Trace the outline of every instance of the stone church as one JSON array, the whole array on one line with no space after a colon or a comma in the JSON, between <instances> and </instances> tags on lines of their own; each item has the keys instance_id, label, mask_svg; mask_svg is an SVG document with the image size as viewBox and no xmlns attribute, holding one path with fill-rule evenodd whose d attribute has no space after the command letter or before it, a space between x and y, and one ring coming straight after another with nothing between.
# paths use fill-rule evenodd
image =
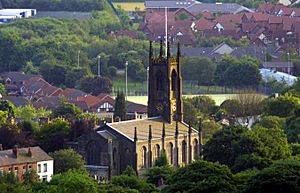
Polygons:
<instances>
[{"instance_id":1,"label":"stone church","mask_svg":"<svg viewBox=\"0 0 300 193\"><path fill-rule=\"evenodd\" d=\"M153 54L152 42L150 42L149 61L149 83L148 87L149 91L148 100L148 119L139 120L134 120L111 123L108 123L98 129L94 132L86 134L78 138L76 143L77 150L84 158L90 173L96 172L95 175L108 175L108 177L115 175L119 175L129 164L141 175L145 169L154 165L155 159L161 156L161 151L165 152L169 163L175 166L182 166L190 163L200 155L201 143L201 134L187 124L183 122L182 84L180 58L180 47L178 43L177 53L175 56L171 56L169 44L166 49L167 53L165 57L163 54L163 46L161 42L159 55Z\"/></svg>"}]
</instances>

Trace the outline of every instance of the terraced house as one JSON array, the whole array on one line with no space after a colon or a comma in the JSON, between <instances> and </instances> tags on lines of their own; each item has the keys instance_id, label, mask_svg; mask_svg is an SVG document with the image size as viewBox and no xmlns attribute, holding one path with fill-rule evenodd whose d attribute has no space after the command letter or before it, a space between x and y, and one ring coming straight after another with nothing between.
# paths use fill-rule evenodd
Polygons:
<instances>
[{"instance_id":1,"label":"terraced house","mask_svg":"<svg viewBox=\"0 0 300 193\"><path fill-rule=\"evenodd\" d=\"M53 173L53 158L51 157L39 147L17 148L16 146L12 149L2 150L2 144L0 147L0 175L8 174L12 173L16 176L21 180L23 180L23 175L27 172L34 170L38 176L41 181L50 181L52 177Z\"/></svg>"}]
</instances>

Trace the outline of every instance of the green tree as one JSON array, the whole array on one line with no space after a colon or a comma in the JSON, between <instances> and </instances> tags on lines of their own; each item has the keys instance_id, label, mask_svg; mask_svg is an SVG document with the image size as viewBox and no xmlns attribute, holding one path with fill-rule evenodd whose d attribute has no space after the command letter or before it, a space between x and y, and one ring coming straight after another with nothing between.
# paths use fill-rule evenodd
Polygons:
<instances>
[{"instance_id":1,"label":"green tree","mask_svg":"<svg viewBox=\"0 0 300 193\"><path fill-rule=\"evenodd\" d=\"M5 84L0 83L0 95L5 96L7 93L6 89L4 85Z\"/></svg>"},{"instance_id":2,"label":"green tree","mask_svg":"<svg viewBox=\"0 0 300 193\"><path fill-rule=\"evenodd\" d=\"M70 124L62 119L54 119L49 123L43 124L40 130L37 134L37 142L42 148L44 150L47 152L53 152L55 151L63 148L64 142L67 137L69 137L70 131Z\"/></svg>"},{"instance_id":3,"label":"green tree","mask_svg":"<svg viewBox=\"0 0 300 193\"><path fill-rule=\"evenodd\" d=\"M148 183L155 184L157 186L162 185L162 183L166 183L170 178L174 172L175 170L175 169L168 165L164 165L166 166L155 166L148 169L146 174L147 180Z\"/></svg>"},{"instance_id":4,"label":"green tree","mask_svg":"<svg viewBox=\"0 0 300 193\"><path fill-rule=\"evenodd\" d=\"M55 175L53 177L49 183L49 186L47 186L45 190L40 190L40 192L46 192L50 186L53 191L49 192L67 193L81 192L82 193L97 193L98 186L97 182L90 177L86 171L80 170L69 170L67 172Z\"/></svg>"},{"instance_id":5,"label":"green tree","mask_svg":"<svg viewBox=\"0 0 300 193\"><path fill-rule=\"evenodd\" d=\"M261 125L262 127L269 128L275 128L284 129L286 126L286 119L281 117L275 116L263 116L257 124Z\"/></svg>"},{"instance_id":6,"label":"green tree","mask_svg":"<svg viewBox=\"0 0 300 193\"><path fill-rule=\"evenodd\" d=\"M53 110L52 115L52 116L57 118L58 117L63 117L69 120L71 120L77 118L82 112L82 110L78 107L71 103L70 103L63 101L60 106Z\"/></svg>"},{"instance_id":7,"label":"green tree","mask_svg":"<svg viewBox=\"0 0 300 193\"><path fill-rule=\"evenodd\" d=\"M0 111L0 127L1 127L7 123L8 115L9 114L5 111Z\"/></svg>"},{"instance_id":8,"label":"green tree","mask_svg":"<svg viewBox=\"0 0 300 193\"><path fill-rule=\"evenodd\" d=\"M55 165L54 163L55 174L62 173L64 173L70 170L71 169L75 169L77 170L84 169L84 162L82 156L77 153L72 149L60 149L62 150L55 151L55 152L50 154L50 155L54 160Z\"/></svg>"},{"instance_id":9,"label":"green tree","mask_svg":"<svg viewBox=\"0 0 300 193\"><path fill-rule=\"evenodd\" d=\"M188 99L193 105L197 110L197 111L207 115L214 113L214 112L216 109L216 104L214 100L209 96L195 96L197 97L188 98Z\"/></svg>"},{"instance_id":10,"label":"green tree","mask_svg":"<svg viewBox=\"0 0 300 193\"><path fill-rule=\"evenodd\" d=\"M88 74L86 69L82 68L75 68L77 69L73 69L69 71L67 71L65 79L65 83L66 87L70 88L74 88L77 84L78 85L79 80L83 77L87 76Z\"/></svg>"},{"instance_id":11,"label":"green tree","mask_svg":"<svg viewBox=\"0 0 300 193\"><path fill-rule=\"evenodd\" d=\"M299 98L296 97L291 95L292 94L285 93L287 94L281 95L275 98L273 97L267 99L263 106L263 111L266 115L270 115L282 117L287 117L293 115L295 109L299 108Z\"/></svg>"},{"instance_id":12,"label":"green tree","mask_svg":"<svg viewBox=\"0 0 300 193\"><path fill-rule=\"evenodd\" d=\"M0 175L0 186L1 192L6 193L26 193L31 191L29 187L22 185L20 181L15 177L13 173L9 174Z\"/></svg>"},{"instance_id":13,"label":"green tree","mask_svg":"<svg viewBox=\"0 0 300 193\"><path fill-rule=\"evenodd\" d=\"M184 122L185 122L192 125L196 125L197 121L197 111L196 109L190 101L184 98L183 103L183 118Z\"/></svg>"},{"instance_id":14,"label":"green tree","mask_svg":"<svg viewBox=\"0 0 300 193\"><path fill-rule=\"evenodd\" d=\"M8 113L8 117L14 117L15 115L15 108L13 104L9 101L7 100L0 100L0 111L6 111Z\"/></svg>"},{"instance_id":15,"label":"green tree","mask_svg":"<svg viewBox=\"0 0 300 193\"><path fill-rule=\"evenodd\" d=\"M300 161L296 160L281 160L283 161L278 161L273 164L269 167L264 169L256 175L251 178L244 192L247 193L257 192L264 193L268 193L273 192L271 193L294 192L299 192L300 187L299 183L300 173Z\"/></svg>"},{"instance_id":16,"label":"green tree","mask_svg":"<svg viewBox=\"0 0 300 193\"><path fill-rule=\"evenodd\" d=\"M36 113L35 114L36 110L32 105L27 105L24 107L21 106L15 109L15 117L20 118L22 118L28 120L32 120L36 118L37 118Z\"/></svg>"},{"instance_id":17,"label":"green tree","mask_svg":"<svg viewBox=\"0 0 300 193\"><path fill-rule=\"evenodd\" d=\"M148 193L157 191L157 190L154 185L146 182L145 180L141 179L135 175L134 174L133 176L131 171L129 174L131 174L131 175L126 174L129 172L126 172L126 173L119 176L113 176L111 180L111 184L117 186L121 187L125 189L131 189L136 190L139 192Z\"/></svg>"},{"instance_id":18,"label":"green tree","mask_svg":"<svg viewBox=\"0 0 300 193\"><path fill-rule=\"evenodd\" d=\"M196 161L191 164L184 167L180 168L173 174L168 182L170 184L161 192L207 192L214 193L236 192L236 187L233 175L229 169L225 166L221 166L221 165L204 161Z\"/></svg>"},{"instance_id":19,"label":"green tree","mask_svg":"<svg viewBox=\"0 0 300 193\"><path fill-rule=\"evenodd\" d=\"M183 63L184 67L182 70L182 76L184 80L188 80L197 81L199 85L203 85L208 86L213 85L213 81L214 75L216 68L216 64L211 61L212 60L208 58L196 57L189 57L183 59Z\"/></svg>"},{"instance_id":20,"label":"green tree","mask_svg":"<svg viewBox=\"0 0 300 193\"><path fill-rule=\"evenodd\" d=\"M232 168L236 172L248 169L256 168L260 169L265 167L270 164L273 160L277 160L286 158L290 156L290 152L289 147L287 142L287 138L282 129L265 128L261 127L255 127L250 130L246 128L239 126L234 126L236 127L231 127L221 130L213 135L213 138L206 143L204 147L204 157L206 160L215 162L217 161L221 164L225 164Z\"/></svg>"},{"instance_id":21,"label":"green tree","mask_svg":"<svg viewBox=\"0 0 300 193\"><path fill-rule=\"evenodd\" d=\"M31 184L35 183L39 180L39 176L37 174L35 170L30 170L32 171L27 171L24 173L22 177L23 177L23 183L27 184Z\"/></svg>"},{"instance_id":22,"label":"green tree","mask_svg":"<svg viewBox=\"0 0 300 193\"><path fill-rule=\"evenodd\" d=\"M112 85L111 80L105 77L98 77L90 78L92 77L87 77L82 79L81 79L79 83L79 88L83 91L87 93L89 93L96 96L97 95L98 95L101 93L110 93L112 89Z\"/></svg>"},{"instance_id":23,"label":"green tree","mask_svg":"<svg viewBox=\"0 0 300 193\"><path fill-rule=\"evenodd\" d=\"M114 114L114 118L115 120L118 116L121 120L126 120L126 105L125 96L123 92L119 92L121 93L118 93L116 98L115 101Z\"/></svg>"},{"instance_id":24,"label":"green tree","mask_svg":"<svg viewBox=\"0 0 300 193\"><path fill-rule=\"evenodd\" d=\"M288 141L291 143L299 143L300 141L300 117L295 117L291 118L291 119L287 121L287 128L286 126L285 131L288 137Z\"/></svg>"}]
</instances>

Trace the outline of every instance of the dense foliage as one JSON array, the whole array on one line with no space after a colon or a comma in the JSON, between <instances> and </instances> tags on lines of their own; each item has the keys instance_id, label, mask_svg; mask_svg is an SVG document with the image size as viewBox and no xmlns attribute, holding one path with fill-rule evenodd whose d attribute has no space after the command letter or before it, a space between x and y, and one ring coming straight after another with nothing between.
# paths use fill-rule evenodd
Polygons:
<instances>
[{"instance_id":1,"label":"dense foliage","mask_svg":"<svg viewBox=\"0 0 300 193\"><path fill-rule=\"evenodd\" d=\"M225 166L204 161L196 161L191 164L185 167L179 168L172 176L169 181L169 186L164 189L163 192L191 192L189 193L196 192L224 193L236 192L236 186L231 171Z\"/></svg>"},{"instance_id":2,"label":"dense foliage","mask_svg":"<svg viewBox=\"0 0 300 193\"><path fill-rule=\"evenodd\" d=\"M97 72L98 56L101 56L101 75L105 77L116 76L116 69L121 69L125 68L125 60L129 61L128 69L128 74L132 79L145 80L146 76L146 67L148 63L147 56L148 42L140 40L135 40L125 37L116 37L110 32L130 27L131 23L126 24L121 21L108 8L107 10L98 12L93 12L93 17L87 21L61 20L49 18L34 19L36 18L18 20L0 26L0 72L9 71L23 71L26 73L41 74L50 83L59 86L77 87L82 89L86 87L89 88L93 87L98 88L96 94L102 91L101 87L106 92L110 92L111 87L111 83L104 78L102 82L96 78L87 85L88 77L93 77ZM97 84L104 82L103 86ZM91 92L90 89L86 92Z\"/></svg>"},{"instance_id":3,"label":"dense foliage","mask_svg":"<svg viewBox=\"0 0 300 193\"><path fill-rule=\"evenodd\" d=\"M1 0L2 6L6 8L32 8L37 9L43 11L86 11L99 10L103 10L105 7L105 1L103 0Z\"/></svg>"},{"instance_id":4,"label":"dense foliage","mask_svg":"<svg viewBox=\"0 0 300 193\"><path fill-rule=\"evenodd\" d=\"M233 169L234 172L255 168L261 169L269 165L273 160L277 160L287 158L290 154L290 150L287 141L287 137L281 129L275 129L265 128L258 126L249 130L247 128L240 126L236 126L234 127L230 127L219 131L213 135L212 139L207 142L204 147L204 158L209 161L225 164Z\"/></svg>"},{"instance_id":5,"label":"dense foliage","mask_svg":"<svg viewBox=\"0 0 300 193\"><path fill-rule=\"evenodd\" d=\"M55 160L54 164L55 174L62 173L69 171L71 169L75 169L80 170L84 169L84 162L82 156L81 156L72 149L62 149L54 152L49 155Z\"/></svg>"}]
</instances>

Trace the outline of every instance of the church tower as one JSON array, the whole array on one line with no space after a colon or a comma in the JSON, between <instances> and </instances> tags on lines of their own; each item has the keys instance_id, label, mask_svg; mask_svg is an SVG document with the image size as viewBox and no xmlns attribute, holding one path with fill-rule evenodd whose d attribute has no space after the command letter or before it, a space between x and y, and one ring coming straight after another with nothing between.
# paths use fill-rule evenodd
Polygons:
<instances>
[{"instance_id":1,"label":"church tower","mask_svg":"<svg viewBox=\"0 0 300 193\"><path fill-rule=\"evenodd\" d=\"M175 57L171 55L169 42L167 48L167 56L163 56L163 42L160 43L160 54L157 56L153 55L153 51L152 42L150 42L149 59L149 66L148 101L148 117L153 117L162 116L166 121L170 123L173 121L183 121L182 90L181 66L180 63L180 46L178 42L177 54Z\"/></svg>"}]
</instances>

